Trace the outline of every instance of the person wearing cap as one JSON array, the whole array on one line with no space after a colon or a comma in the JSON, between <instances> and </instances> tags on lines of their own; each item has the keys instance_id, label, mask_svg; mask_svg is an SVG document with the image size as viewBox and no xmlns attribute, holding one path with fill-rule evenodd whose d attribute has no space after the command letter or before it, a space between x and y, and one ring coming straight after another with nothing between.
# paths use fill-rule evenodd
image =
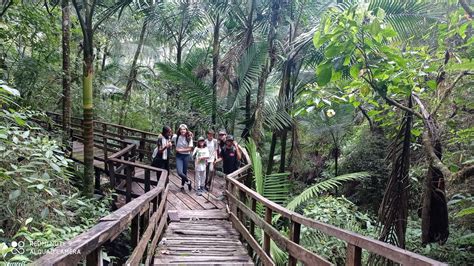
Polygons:
<instances>
[{"instance_id":1,"label":"person wearing cap","mask_svg":"<svg viewBox=\"0 0 474 266\"><path fill-rule=\"evenodd\" d=\"M190 192L192 188L192 184L187 175L188 163L190 159L190 155L193 148L193 135L185 124L181 124L178 129L177 136L173 137L176 148L176 168L178 176L180 176L181 180L181 191L184 191L184 185L188 186Z\"/></svg>"},{"instance_id":2,"label":"person wearing cap","mask_svg":"<svg viewBox=\"0 0 474 266\"><path fill-rule=\"evenodd\" d=\"M198 138L197 147L194 149L193 154L193 158L195 155L195 167L196 187L197 193L195 193L199 196L203 194L201 193L204 192L206 173L206 169L207 161L209 158L209 151L207 147L206 148L206 143L204 137L200 137Z\"/></svg>"},{"instance_id":3,"label":"person wearing cap","mask_svg":"<svg viewBox=\"0 0 474 266\"><path fill-rule=\"evenodd\" d=\"M206 178L204 190L209 190L211 187L212 180L215 173L214 168L214 163L217 158L218 143L217 139L214 138L214 131L211 129L207 131L207 138L205 139L206 147L208 148L209 152L209 159L207 160L206 171Z\"/></svg>"},{"instance_id":4,"label":"person wearing cap","mask_svg":"<svg viewBox=\"0 0 474 266\"><path fill-rule=\"evenodd\" d=\"M218 157L220 157L220 153L222 149L225 145L226 140L227 136L227 134L225 130L221 129L218 134L218 152L217 150Z\"/></svg>"},{"instance_id":5,"label":"person wearing cap","mask_svg":"<svg viewBox=\"0 0 474 266\"><path fill-rule=\"evenodd\" d=\"M223 162L223 171L226 175L231 173L235 171L239 168L240 164L241 157L241 153L240 149L234 139L232 135L228 135L225 141L225 145L222 149L220 153L220 159L218 159L218 161L222 160Z\"/></svg>"}]
</instances>

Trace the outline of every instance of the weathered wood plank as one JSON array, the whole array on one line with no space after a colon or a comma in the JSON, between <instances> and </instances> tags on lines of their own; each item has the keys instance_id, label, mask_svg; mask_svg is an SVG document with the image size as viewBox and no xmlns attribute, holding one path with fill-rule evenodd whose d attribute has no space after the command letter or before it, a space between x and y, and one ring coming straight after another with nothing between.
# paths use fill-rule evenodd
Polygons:
<instances>
[{"instance_id":1,"label":"weathered wood plank","mask_svg":"<svg viewBox=\"0 0 474 266\"><path fill-rule=\"evenodd\" d=\"M146 248L150 238L152 237L152 233L155 231L156 227L158 221L162 220L166 220L166 216L164 210L165 210L166 202L162 201L159 206L157 211L153 214L149 222L149 225L143 235L136 247L133 251L132 254L127 261L126 265L137 265L141 259ZM166 198L169 190L168 185L163 193L163 197Z\"/></svg>"},{"instance_id":2,"label":"weathered wood plank","mask_svg":"<svg viewBox=\"0 0 474 266\"><path fill-rule=\"evenodd\" d=\"M252 248L255 253L257 254L264 265L275 265L270 256L267 254L265 252L260 246L256 240L250 234L245 227L237 218L234 214L230 213L230 219L236 228L241 234L247 242Z\"/></svg>"},{"instance_id":3,"label":"weathered wood plank","mask_svg":"<svg viewBox=\"0 0 474 266\"><path fill-rule=\"evenodd\" d=\"M309 265L331 265L331 263L325 259L313 253L301 246L293 242L281 235L281 233L277 230L270 224L268 224L265 220L261 218L248 207L239 201L236 197L229 193L228 194L229 199L242 211L251 219L255 222L255 224L262 228L279 247L288 252L295 258Z\"/></svg>"},{"instance_id":4,"label":"weathered wood plank","mask_svg":"<svg viewBox=\"0 0 474 266\"><path fill-rule=\"evenodd\" d=\"M178 214L181 220L186 219L196 219L213 220L217 220L222 219L224 220L229 218L228 214L223 210L178 210Z\"/></svg>"}]
</instances>

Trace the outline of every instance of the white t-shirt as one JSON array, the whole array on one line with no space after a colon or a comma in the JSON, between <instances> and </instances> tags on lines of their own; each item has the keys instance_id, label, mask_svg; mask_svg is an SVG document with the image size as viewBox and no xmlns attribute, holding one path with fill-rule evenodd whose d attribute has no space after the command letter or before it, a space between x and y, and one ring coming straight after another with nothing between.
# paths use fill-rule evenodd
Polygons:
<instances>
[{"instance_id":1,"label":"white t-shirt","mask_svg":"<svg viewBox=\"0 0 474 266\"><path fill-rule=\"evenodd\" d=\"M197 171L205 171L206 169L206 161L204 160L200 160L201 158L205 158L209 157L209 150L206 148L200 148L196 147L193 152L193 157L195 154L196 158L195 169Z\"/></svg>"},{"instance_id":2,"label":"white t-shirt","mask_svg":"<svg viewBox=\"0 0 474 266\"><path fill-rule=\"evenodd\" d=\"M217 156L217 147L218 149L217 139L208 140L206 137L205 142L207 147L209 151L209 157L208 162L214 162L214 161Z\"/></svg>"},{"instance_id":3,"label":"white t-shirt","mask_svg":"<svg viewBox=\"0 0 474 266\"><path fill-rule=\"evenodd\" d=\"M173 138L175 141L176 145L176 149L180 149L184 148L193 147L193 142L192 140L188 142L186 137L179 135L181 136L178 136L174 135ZM181 154L190 154L190 152L188 151L186 152L178 152Z\"/></svg>"},{"instance_id":4,"label":"white t-shirt","mask_svg":"<svg viewBox=\"0 0 474 266\"><path fill-rule=\"evenodd\" d=\"M158 146L160 147L156 147L154 150L152 157L155 158L158 154L159 149L161 149L167 145L167 144L171 141L160 135L159 140L161 139L161 143ZM163 151L162 158L160 159L167 160L168 148Z\"/></svg>"}]
</instances>

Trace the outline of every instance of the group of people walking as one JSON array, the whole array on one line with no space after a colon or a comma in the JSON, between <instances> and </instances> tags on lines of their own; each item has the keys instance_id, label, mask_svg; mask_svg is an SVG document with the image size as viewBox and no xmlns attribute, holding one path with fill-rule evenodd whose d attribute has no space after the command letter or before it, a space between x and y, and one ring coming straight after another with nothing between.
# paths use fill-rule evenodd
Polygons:
<instances>
[{"instance_id":1,"label":"group of people walking","mask_svg":"<svg viewBox=\"0 0 474 266\"><path fill-rule=\"evenodd\" d=\"M228 135L225 130L220 130L216 140L213 130L207 130L207 138L199 137L195 148L194 146L194 135L185 124L181 124L177 130L177 134L173 134L172 130L169 126L165 126L158 138L157 145L152 155L152 166L168 170L169 174L169 159L173 149L175 152L177 174L181 179L181 190L184 191L186 185L189 191L193 189L191 180L188 177L188 165L191 159L194 158L195 166L196 193L200 195L211 188L212 180L215 174L216 164L222 161L222 173L229 174L237 170L240 166L241 154L241 150L232 135Z\"/></svg>"}]
</instances>

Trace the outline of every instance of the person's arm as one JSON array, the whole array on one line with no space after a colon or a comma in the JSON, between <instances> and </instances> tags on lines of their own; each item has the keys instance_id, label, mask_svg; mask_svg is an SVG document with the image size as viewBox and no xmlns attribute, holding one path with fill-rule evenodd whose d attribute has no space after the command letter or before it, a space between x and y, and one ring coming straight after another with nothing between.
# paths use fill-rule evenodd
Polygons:
<instances>
[{"instance_id":1,"label":"person's arm","mask_svg":"<svg viewBox=\"0 0 474 266\"><path fill-rule=\"evenodd\" d=\"M241 153L241 151L237 143L234 141L234 146L236 150L237 155L237 159L240 161L242 156Z\"/></svg>"}]
</instances>

